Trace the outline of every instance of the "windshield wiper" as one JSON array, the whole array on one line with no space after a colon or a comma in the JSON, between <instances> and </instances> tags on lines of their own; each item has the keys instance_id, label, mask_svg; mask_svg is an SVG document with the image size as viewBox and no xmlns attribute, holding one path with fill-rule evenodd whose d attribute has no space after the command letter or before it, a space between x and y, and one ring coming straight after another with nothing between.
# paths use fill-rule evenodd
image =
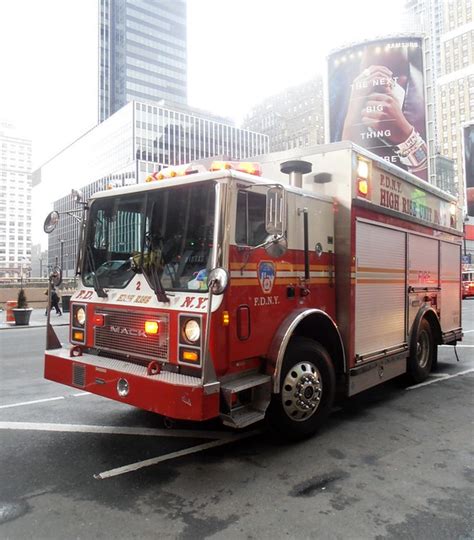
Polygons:
<instances>
[{"instance_id":1,"label":"windshield wiper","mask_svg":"<svg viewBox=\"0 0 474 540\"><path fill-rule=\"evenodd\" d=\"M142 271L151 288L152 288L159 302L169 303L170 301L162 284L161 279L159 275L158 268L153 264L148 265L144 264L142 268Z\"/></svg>"},{"instance_id":2,"label":"windshield wiper","mask_svg":"<svg viewBox=\"0 0 474 540\"><path fill-rule=\"evenodd\" d=\"M152 288L158 300L158 301L168 303L170 301L162 284L159 274L159 266L162 261L162 255L161 250L157 251L155 260L153 257L151 249L145 253L145 240L142 244L142 248L141 253L131 257L131 262L132 270L137 273L142 273L150 287Z\"/></svg>"},{"instance_id":3,"label":"windshield wiper","mask_svg":"<svg viewBox=\"0 0 474 540\"><path fill-rule=\"evenodd\" d=\"M93 287L97 295L102 298L107 298L108 296L100 284L99 278L96 273L96 269L92 249L90 245L87 245L86 250L87 257L91 274L93 279Z\"/></svg>"}]
</instances>

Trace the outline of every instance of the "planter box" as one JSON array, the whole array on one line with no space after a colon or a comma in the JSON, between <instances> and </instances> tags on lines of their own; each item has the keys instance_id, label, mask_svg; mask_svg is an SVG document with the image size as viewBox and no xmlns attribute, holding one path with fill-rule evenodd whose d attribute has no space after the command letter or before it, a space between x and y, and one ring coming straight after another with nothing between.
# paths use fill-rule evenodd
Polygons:
<instances>
[{"instance_id":1,"label":"planter box","mask_svg":"<svg viewBox=\"0 0 474 540\"><path fill-rule=\"evenodd\" d=\"M14 315L15 323L18 327L19 326L29 325L30 317L33 310L32 308L18 309L20 308L15 308L12 310Z\"/></svg>"}]
</instances>

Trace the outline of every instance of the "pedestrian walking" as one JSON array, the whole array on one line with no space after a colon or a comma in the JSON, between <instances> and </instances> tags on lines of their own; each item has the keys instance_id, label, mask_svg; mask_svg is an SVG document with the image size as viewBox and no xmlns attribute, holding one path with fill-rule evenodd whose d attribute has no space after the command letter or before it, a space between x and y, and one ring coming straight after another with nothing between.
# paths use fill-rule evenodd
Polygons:
<instances>
[{"instance_id":1,"label":"pedestrian walking","mask_svg":"<svg viewBox=\"0 0 474 540\"><path fill-rule=\"evenodd\" d=\"M50 298L51 305L51 309L55 309L56 313L58 316L62 316L62 312L59 306L59 302L60 298L56 291L56 290L53 286L51 289L51 300ZM45 315L47 314L47 310L46 308Z\"/></svg>"},{"instance_id":2,"label":"pedestrian walking","mask_svg":"<svg viewBox=\"0 0 474 540\"><path fill-rule=\"evenodd\" d=\"M60 298L56 291L57 290L53 287L52 286L51 293L51 308L53 308L56 310L56 314L61 317L62 313L62 312L59 306L59 302Z\"/></svg>"}]
</instances>

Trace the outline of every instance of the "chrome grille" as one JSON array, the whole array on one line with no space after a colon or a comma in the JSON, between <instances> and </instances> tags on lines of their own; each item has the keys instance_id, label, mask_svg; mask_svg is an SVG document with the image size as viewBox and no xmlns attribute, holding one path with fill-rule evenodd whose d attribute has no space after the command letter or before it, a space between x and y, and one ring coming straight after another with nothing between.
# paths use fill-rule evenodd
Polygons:
<instances>
[{"instance_id":1,"label":"chrome grille","mask_svg":"<svg viewBox=\"0 0 474 540\"><path fill-rule=\"evenodd\" d=\"M105 319L104 326L95 328L95 347L101 350L125 354L132 357L151 359L168 360L168 315L145 312L132 312L123 310L102 309L96 310L96 314L104 315ZM145 334L144 327L147 320L159 321L159 332L155 335Z\"/></svg>"}]
</instances>

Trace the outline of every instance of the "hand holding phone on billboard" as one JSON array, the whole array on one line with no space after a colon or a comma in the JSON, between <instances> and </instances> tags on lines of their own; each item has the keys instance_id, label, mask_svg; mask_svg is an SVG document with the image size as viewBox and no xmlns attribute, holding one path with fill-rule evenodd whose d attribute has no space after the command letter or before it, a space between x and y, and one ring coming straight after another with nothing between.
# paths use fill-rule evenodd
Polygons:
<instances>
[{"instance_id":1,"label":"hand holding phone on billboard","mask_svg":"<svg viewBox=\"0 0 474 540\"><path fill-rule=\"evenodd\" d=\"M421 41L417 38L402 38L398 40L390 40L365 43L337 53L330 61L329 85L330 113L330 141L348 140L368 149L387 160L427 180L428 151L425 139L426 135Z\"/></svg>"}]
</instances>

